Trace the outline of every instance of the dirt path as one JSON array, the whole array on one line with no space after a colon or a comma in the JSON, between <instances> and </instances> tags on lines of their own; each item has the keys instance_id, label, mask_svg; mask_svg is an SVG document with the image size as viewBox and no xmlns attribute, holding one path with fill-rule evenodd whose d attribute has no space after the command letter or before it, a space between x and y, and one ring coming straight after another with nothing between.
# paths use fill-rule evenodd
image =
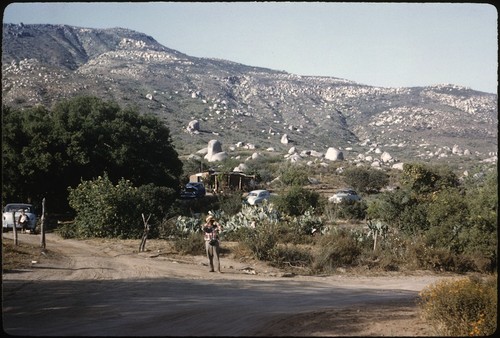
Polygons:
<instances>
[{"instance_id":1,"label":"dirt path","mask_svg":"<svg viewBox=\"0 0 500 338\"><path fill-rule=\"evenodd\" d=\"M64 240L52 233L46 236L48 253L32 263L32 268L3 274L2 303L4 332L13 335L30 336L298 336L431 336L434 332L419 318L415 301L419 290L443 277L434 275L336 276L290 276L259 262L245 263L226 257L222 258L222 274L209 273L205 257L176 257L164 241L148 241L146 253L137 253L139 241ZM36 235L20 234L20 241L38 244L40 240ZM12 233L3 234L3 240L12 240Z\"/></svg>"}]
</instances>

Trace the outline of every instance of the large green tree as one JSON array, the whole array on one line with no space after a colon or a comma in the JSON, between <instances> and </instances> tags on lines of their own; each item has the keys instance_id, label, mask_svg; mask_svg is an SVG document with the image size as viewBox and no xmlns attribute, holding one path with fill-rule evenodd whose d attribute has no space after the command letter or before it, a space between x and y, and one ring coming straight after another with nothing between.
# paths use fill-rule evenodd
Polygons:
<instances>
[{"instance_id":1,"label":"large green tree","mask_svg":"<svg viewBox=\"0 0 500 338\"><path fill-rule=\"evenodd\" d=\"M130 108L123 109L113 102L107 102L95 97L78 97L57 103L51 110L42 107L20 110L3 107L2 133L3 181L2 198L4 203L11 201L31 201L35 203L45 196L53 209L63 209L67 208L68 187L75 187L83 180L92 180L105 172L114 183L123 178L129 180L136 186L151 184L177 189L182 169L182 164L172 144L170 131L166 125L153 115L143 115Z\"/></svg>"}]
</instances>

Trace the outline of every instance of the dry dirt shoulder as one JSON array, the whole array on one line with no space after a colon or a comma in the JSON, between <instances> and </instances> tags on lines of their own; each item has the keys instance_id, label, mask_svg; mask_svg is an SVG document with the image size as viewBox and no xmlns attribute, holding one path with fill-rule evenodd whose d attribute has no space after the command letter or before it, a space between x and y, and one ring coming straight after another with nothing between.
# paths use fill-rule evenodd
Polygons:
<instances>
[{"instance_id":1,"label":"dry dirt shoulder","mask_svg":"<svg viewBox=\"0 0 500 338\"><path fill-rule=\"evenodd\" d=\"M16 270L3 270L3 282L34 284L49 281L101 281L132 294L145 291L138 289L129 289L133 283L123 284L123 281L161 281L158 297L166 297L165 288L173 289L178 281L182 281L182 291L170 295L171 300L184 304L185 310L178 309L173 314L181 312L190 317L202 316L207 310L203 305L192 307L185 305L187 295L197 294L200 288L211 285L219 286L212 290L221 305L233 310L225 318L234 317L235 328L225 321L210 329L208 324L194 324L169 317L171 327L177 325L179 335L229 335L224 333L231 332L235 335L284 336L433 336L433 331L420 317L415 301L418 291L445 276L431 274L364 276L341 275L329 276L291 276L260 262L252 261L243 262L228 256L222 258L222 274L209 273L205 256L190 257L178 256L165 241L148 240L145 253L138 253L139 241L99 240L65 240L54 234L48 234L46 238L47 248L44 253L40 253L40 237L36 235L20 234L19 241L21 247L34 247L33 256L25 256L25 268ZM30 329L15 312L21 310L23 305L13 305L28 296L8 287L3 289L3 303L4 327L10 328L10 333L33 334L40 331ZM99 332L119 336L122 329L114 326L125 319L109 318L101 325L101 331L95 328L99 321L93 322L92 327L79 326L83 335ZM168 335L157 324L158 331L136 327L126 329L126 335ZM73 298L82 297L80 301L72 299L72 310L78 310L75 304L85 304L85 298L89 297L88 293L72 294ZM160 312L174 311L170 307L164 308L165 303L155 302ZM79 335L71 327L52 329ZM133 304L121 303L119 307L125 314ZM3 234L3 241L12 241L12 233ZM238 310L247 320L239 322ZM156 289L150 288L146 296L152 296ZM44 303L40 313L51 307ZM113 294L108 292L108 301L113 302ZM3 255L8 255L8 249L3 245ZM159 315L153 312L147 322ZM126 295L116 295L118 301ZM327 302L323 299L335 299L335 302ZM252 301L260 296L260 302ZM262 315L266 311L273 315ZM52 333L48 327L46 333ZM242 303L236 304L235 299Z\"/></svg>"}]
</instances>

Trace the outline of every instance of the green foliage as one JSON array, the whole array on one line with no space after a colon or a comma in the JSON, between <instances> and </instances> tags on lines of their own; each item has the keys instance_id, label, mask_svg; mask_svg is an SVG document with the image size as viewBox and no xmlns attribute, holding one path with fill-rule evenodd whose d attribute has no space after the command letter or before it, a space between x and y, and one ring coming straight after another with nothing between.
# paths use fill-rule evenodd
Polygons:
<instances>
[{"instance_id":1,"label":"green foliage","mask_svg":"<svg viewBox=\"0 0 500 338\"><path fill-rule=\"evenodd\" d=\"M241 228L241 240L242 244L249 248L257 260L273 261L276 254L276 247L278 240L277 226L272 223L265 222L254 228Z\"/></svg>"},{"instance_id":2,"label":"green foliage","mask_svg":"<svg viewBox=\"0 0 500 338\"><path fill-rule=\"evenodd\" d=\"M432 166L421 163L409 163L403 165L403 173L401 177L401 181L402 185L419 194L434 192L446 187L457 187L459 183L457 176L452 171L449 167L440 165L441 166Z\"/></svg>"},{"instance_id":3,"label":"green foliage","mask_svg":"<svg viewBox=\"0 0 500 338\"><path fill-rule=\"evenodd\" d=\"M112 102L105 102L95 97L80 97L69 100L58 102L52 110L40 107L17 111L5 108L3 112L3 133L4 139L2 143L4 184L8 189L2 189L2 199L19 201L31 199L35 203L45 197L50 210L63 209L67 206L67 188L77 186L81 180L91 180L107 171L111 180L115 182L122 178L128 179L136 186L151 184L177 189L179 177L182 172L182 163L173 147L169 129L158 119L151 115L142 115L129 109L123 110Z\"/></svg>"},{"instance_id":4,"label":"green foliage","mask_svg":"<svg viewBox=\"0 0 500 338\"><path fill-rule=\"evenodd\" d=\"M421 169L425 166L417 166L417 169L407 171L422 174L418 180L418 184L404 185L402 189L391 192L385 192L370 200L367 211L368 219L380 219L396 229L409 236L424 235L426 247L434 248L431 256L427 250L420 250L420 265L426 268L436 268L451 271L494 271L496 266L498 253L497 246L497 215L498 211L497 176L496 171L492 171L474 185L470 180L466 186L456 186L455 178L449 169L443 168L434 171ZM431 186L425 186L423 182L427 182Z\"/></svg>"},{"instance_id":5,"label":"green foliage","mask_svg":"<svg viewBox=\"0 0 500 338\"><path fill-rule=\"evenodd\" d=\"M313 271L318 272L334 272L336 268L350 266L355 264L362 251L358 241L346 230L341 229L333 233L321 237L318 243L320 250L315 257L313 264Z\"/></svg>"},{"instance_id":6,"label":"green foliage","mask_svg":"<svg viewBox=\"0 0 500 338\"><path fill-rule=\"evenodd\" d=\"M303 214L292 218L291 224L293 225L294 232L303 235L311 235L314 233L322 233L325 231L325 227L324 222L321 216L317 215L313 207L308 208Z\"/></svg>"},{"instance_id":7,"label":"green foliage","mask_svg":"<svg viewBox=\"0 0 500 338\"><path fill-rule=\"evenodd\" d=\"M459 273L464 273L468 271L478 271L478 270L474 262L469 257L451 252L449 249L440 247L428 247L425 241L416 246L411 247L412 259L415 261L417 268L439 272L445 271Z\"/></svg>"},{"instance_id":8,"label":"green foliage","mask_svg":"<svg viewBox=\"0 0 500 338\"><path fill-rule=\"evenodd\" d=\"M193 233L201 233L201 227L204 222L201 218L181 216L177 217L175 224L176 226L175 236L182 238L187 238Z\"/></svg>"},{"instance_id":9,"label":"green foliage","mask_svg":"<svg viewBox=\"0 0 500 338\"><path fill-rule=\"evenodd\" d=\"M463 240L461 234L467 226L468 212L467 204L459 189L453 188L446 188L433 194L432 199L427 208L427 218L430 227L427 232L427 242L430 247L441 247L446 248L455 253L459 253L463 252L464 246Z\"/></svg>"},{"instance_id":10,"label":"green foliage","mask_svg":"<svg viewBox=\"0 0 500 338\"><path fill-rule=\"evenodd\" d=\"M209 167L204 163L205 161L192 158L189 159L183 161L183 172L181 180L181 184L184 185L189 182L189 178L192 174L201 172L205 169Z\"/></svg>"},{"instance_id":11,"label":"green foliage","mask_svg":"<svg viewBox=\"0 0 500 338\"><path fill-rule=\"evenodd\" d=\"M362 220L366 218L367 203L364 201L354 201L356 202L346 200L339 203L329 203L328 208L332 209L332 213L334 214L336 218L350 220Z\"/></svg>"},{"instance_id":12,"label":"green foliage","mask_svg":"<svg viewBox=\"0 0 500 338\"><path fill-rule=\"evenodd\" d=\"M92 181L84 181L75 188L69 188L69 204L77 213L74 225L76 237L85 238L99 237L106 238L137 238L141 236L144 230L143 213L146 219L150 215L150 236L155 238L158 234L158 229L156 225L165 217L169 206L175 198L175 191L168 188L149 185L134 187L130 181L121 179L115 186L106 174Z\"/></svg>"},{"instance_id":13,"label":"green foliage","mask_svg":"<svg viewBox=\"0 0 500 338\"><path fill-rule=\"evenodd\" d=\"M428 204L417 195L408 190L403 189L399 189L393 192L385 192L380 194L369 202L367 208L367 219L378 219L384 222L408 235L417 235L429 228L429 223L427 217Z\"/></svg>"},{"instance_id":14,"label":"green foliage","mask_svg":"<svg viewBox=\"0 0 500 338\"><path fill-rule=\"evenodd\" d=\"M387 185L389 181L389 176L383 171L370 168L354 167L350 167L343 172L345 183L360 192L375 192L379 190Z\"/></svg>"},{"instance_id":15,"label":"green foliage","mask_svg":"<svg viewBox=\"0 0 500 338\"><path fill-rule=\"evenodd\" d=\"M296 216L304 214L309 208L317 209L317 208L321 207L323 202L318 192L298 186L294 185L290 189L276 197L273 201L277 209L281 212L292 216Z\"/></svg>"},{"instance_id":16,"label":"green foliage","mask_svg":"<svg viewBox=\"0 0 500 338\"><path fill-rule=\"evenodd\" d=\"M258 206L242 205L240 212L234 215L231 215L224 220L224 228L221 235L224 239L231 240L241 240L247 234L244 229L256 227L260 227L263 224L269 223L276 224L281 221L281 214L274 208L272 204L264 203Z\"/></svg>"},{"instance_id":17,"label":"green foliage","mask_svg":"<svg viewBox=\"0 0 500 338\"><path fill-rule=\"evenodd\" d=\"M467 189L465 198L467 202L469 213L467 221L469 226L461 233L462 241L466 242L464 252L471 254L490 258L493 265L496 266L498 253L497 254L498 200L498 184L497 177L498 175L496 171L491 171L485 176L483 181L476 186Z\"/></svg>"},{"instance_id":18,"label":"green foliage","mask_svg":"<svg viewBox=\"0 0 500 338\"><path fill-rule=\"evenodd\" d=\"M231 192L221 195L217 195L218 203L218 208L226 214L231 215L237 214L241 210L242 206L242 195L240 191Z\"/></svg>"},{"instance_id":19,"label":"green foliage","mask_svg":"<svg viewBox=\"0 0 500 338\"><path fill-rule=\"evenodd\" d=\"M296 164L292 164L287 162L280 167L278 172L280 179L281 183L285 186L303 186L309 184L308 173L307 169L304 167Z\"/></svg>"},{"instance_id":20,"label":"green foliage","mask_svg":"<svg viewBox=\"0 0 500 338\"><path fill-rule=\"evenodd\" d=\"M465 278L450 280L443 280L432 285L426 288L420 292L419 304L425 317L433 326L439 335L448 336L489 336L493 335L497 328L497 305L498 301L497 286L497 280L496 276L492 276L484 280L473 278Z\"/></svg>"},{"instance_id":21,"label":"green foliage","mask_svg":"<svg viewBox=\"0 0 500 338\"><path fill-rule=\"evenodd\" d=\"M246 162L248 168L245 172L255 175L259 186L263 187L265 183L272 181L276 176L276 169L282 161L282 156L265 155L261 155L251 161Z\"/></svg>"},{"instance_id":22,"label":"green foliage","mask_svg":"<svg viewBox=\"0 0 500 338\"><path fill-rule=\"evenodd\" d=\"M174 246L175 250L181 254L190 255L205 255L205 244L204 239L202 234L193 232L184 237L179 237L174 240Z\"/></svg>"}]
</instances>

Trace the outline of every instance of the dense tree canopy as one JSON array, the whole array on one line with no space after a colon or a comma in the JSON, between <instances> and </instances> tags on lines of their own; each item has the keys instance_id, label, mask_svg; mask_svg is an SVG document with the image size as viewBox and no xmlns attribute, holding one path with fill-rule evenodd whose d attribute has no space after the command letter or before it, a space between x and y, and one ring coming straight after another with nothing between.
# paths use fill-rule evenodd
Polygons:
<instances>
[{"instance_id":1,"label":"dense tree canopy","mask_svg":"<svg viewBox=\"0 0 500 338\"><path fill-rule=\"evenodd\" d=\"M54 209L67 206L68 187L75 187L83 180L91 180L106 172L111 181L116 182L122 178L129 180L136 186L151 184L177 189L179 177L182 173L182 164L171 142L170 130L154 116L142 115L131 109L121 109L116 103L103 101L94 97L80 97L57 103L53 109L39 107L23 110L14 110L8 107L3 107L3 136L2 145L3 167L3 186L2 195L3 203L29 201L35 203L45 196Z\"/></svg>"}]
</instances>

